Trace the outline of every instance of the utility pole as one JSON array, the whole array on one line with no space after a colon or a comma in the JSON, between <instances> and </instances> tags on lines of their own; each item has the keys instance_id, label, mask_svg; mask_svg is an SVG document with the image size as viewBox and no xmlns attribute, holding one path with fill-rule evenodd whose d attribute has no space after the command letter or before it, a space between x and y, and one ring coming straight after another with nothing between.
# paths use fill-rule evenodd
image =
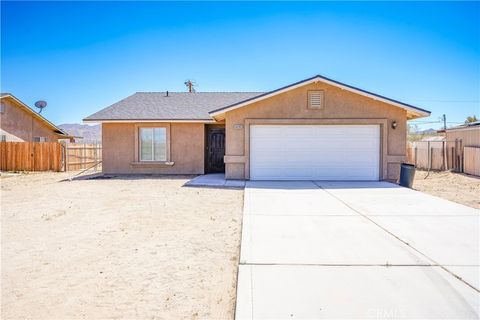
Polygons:
<instances>
[{"instance_id":1,"label":"utility pole","mask_svg":"<svg viewBox=\"0 0 480 320\"><path fill-rule=\"evenodd\" d=\"M446 116L447 115L443 114L443 127L445 131L445 140L442 141L442 145L443 161L443 168L444 170L448 170L447 152L446 139L447 134L446 131L447 127L446 126Z\"/></svg>"}]
</instances>

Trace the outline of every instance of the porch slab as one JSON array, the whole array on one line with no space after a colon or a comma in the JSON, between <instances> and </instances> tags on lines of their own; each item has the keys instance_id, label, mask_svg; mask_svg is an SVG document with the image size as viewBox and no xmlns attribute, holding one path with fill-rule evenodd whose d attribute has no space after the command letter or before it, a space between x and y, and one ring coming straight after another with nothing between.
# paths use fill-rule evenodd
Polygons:
<instances>
[{"instance_id":1,"label":"porch slab","mask_svg":"<svg viewBox=\"0 0 480 320\"><path fill-rule=\"evenodd\" d=\"M225 179L225 173L215 173L213 174L207 174L198 176L185 183L185 186L204 187L216 187L237 188L245 188L245 180L229 180Z\"/></svg>"}]
</instances>

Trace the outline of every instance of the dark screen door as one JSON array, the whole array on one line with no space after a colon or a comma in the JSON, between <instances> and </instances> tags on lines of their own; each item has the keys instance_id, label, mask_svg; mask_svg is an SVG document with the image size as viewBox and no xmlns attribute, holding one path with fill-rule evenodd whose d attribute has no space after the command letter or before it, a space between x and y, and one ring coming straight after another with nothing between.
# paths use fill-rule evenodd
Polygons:
<instances>
[{"instance_id":1,"label":"dark screen door","mask_svg":"<svg viewBox=\"0 0 480 320\"><path fill-rule=\"evenodd\" d=\"M206 165L206 169L207 173L216 173L225 171L224 157L225 153L225 128L216 128L212 127L207 129L207 136Z\"/></svg>"}]
</instances>

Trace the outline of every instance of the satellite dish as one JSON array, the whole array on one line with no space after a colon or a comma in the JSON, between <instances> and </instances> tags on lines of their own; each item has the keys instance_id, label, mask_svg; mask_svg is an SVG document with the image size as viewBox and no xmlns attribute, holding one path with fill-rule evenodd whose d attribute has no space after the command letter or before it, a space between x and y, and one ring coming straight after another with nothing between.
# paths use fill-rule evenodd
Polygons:
<instances>
[{"instance_id":1,"label":"satellite dish","mask_svg":"<svg viewBox=\"0 0 480 320\"><path fill-rule=\"evenodd\" d=\"M39 110L40 108L39 112L40 114L42 110L47 106L47 102L42 100L39 101L35 102L35 108L36 106Z\"/></svg>"}]
</instances>

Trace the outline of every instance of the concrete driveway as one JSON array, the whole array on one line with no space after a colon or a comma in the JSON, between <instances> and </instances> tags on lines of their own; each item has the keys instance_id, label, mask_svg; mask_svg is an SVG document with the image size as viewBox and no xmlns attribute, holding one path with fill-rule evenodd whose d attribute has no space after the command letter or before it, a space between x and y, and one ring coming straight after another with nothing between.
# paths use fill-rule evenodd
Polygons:
<instances>
[{"instance_id":1,"label":"concrete driveway","mask_svg":"<svg viewBox=\"0 0 480 320\"><path fill-rule=\"evenodd\" d=\"M456 318L478 319L480 314L480 216L478 210L425 194L384 182L319 182L305 181L279 182L258 181L246 183L243 225L237 296L236 319L349 318Z\"/></svg>"}]
</instances>

